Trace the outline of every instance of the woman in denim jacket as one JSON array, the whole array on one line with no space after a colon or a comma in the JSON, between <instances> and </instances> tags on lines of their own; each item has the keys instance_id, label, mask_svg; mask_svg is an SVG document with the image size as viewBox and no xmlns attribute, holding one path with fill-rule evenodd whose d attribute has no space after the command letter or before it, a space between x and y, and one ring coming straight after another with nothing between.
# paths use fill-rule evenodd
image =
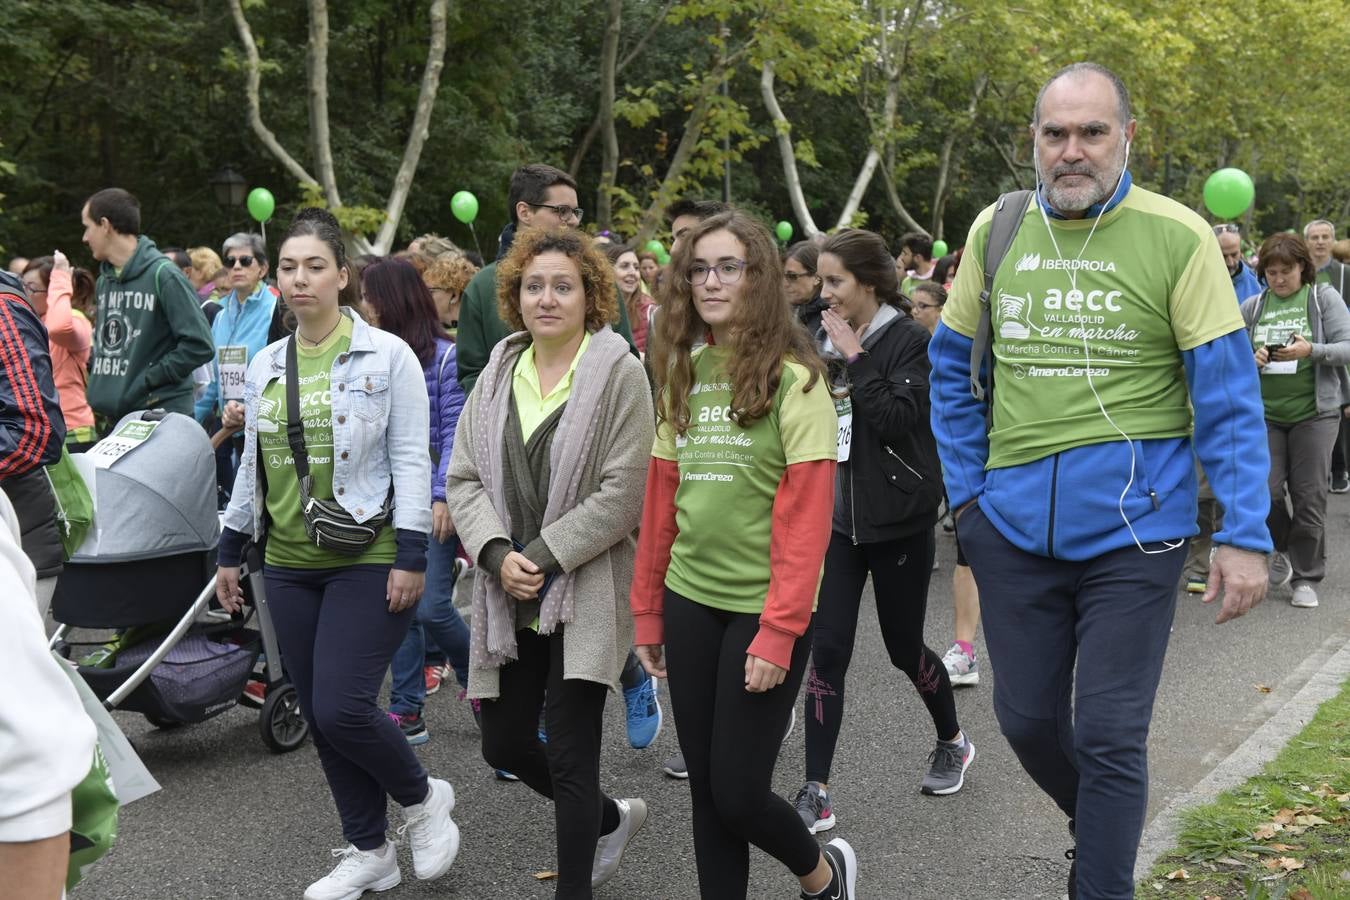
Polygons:
<instances>
[{"instance_id":1,"label":"woman in denim jacket","mask_svg":"<svg viewBox=\"0 0 1350 900\"><path fill-rule=\"evenodd\" d=\"M270 607L288 675L295 685L341 819L347 847L334 852L339 864L305 891L305 900L332 900L390 888L402 881L396 853L386 841L386 795L403 806L416 875L424 880L445 874L457 854L460 834L451 817L455 793L446 781L428 778L396 724L383 715L376 701L385 670L408 629L424 585L427 535L431 530L428 398L419 361L406 343L339 309L338 298L349 277L340 229L330 212L309 207L298 213L280 248L277 272L284 299L296 316L296 372L287 371L288 339L270 344L251 361L245 383L245 448L220 541L217 596L231 613L242 603L238 566L244 542L266 538L264 574ZM368 522L390 503L394 518L359 555L341 555L315 545L307 536L293 454L287 439L287 379L296 377L313 498L335 501L358 522Z\"/></svg>"}]
</instances>

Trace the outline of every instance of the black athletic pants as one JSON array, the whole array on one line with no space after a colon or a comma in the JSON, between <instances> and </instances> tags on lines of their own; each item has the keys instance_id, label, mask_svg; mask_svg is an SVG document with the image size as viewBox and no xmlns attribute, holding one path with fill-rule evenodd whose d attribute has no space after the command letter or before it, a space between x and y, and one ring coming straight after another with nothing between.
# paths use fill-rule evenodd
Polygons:
<instances>
[{"instance_id":1,"label":"black athletic pants","mask_svg":"<svg viewBox=\"0 0 1350 900\"><path fill-rule=\"evenodd\" d=\"M601 733L607 685L580 679L563 679L563 633L544 636L525 628L517 632L518 658L500 668L500 698L481 703L482 746L484 758L492 767L512 773L537 793L554 801L557 849L557 898L590 898L592 868L599 835L613 831L619 822L617 805L602 793L600 786ZM538 739L540 708L544 709L547 744Z\"/></svg>"},{"instance_id":2,"label":"black athletic pants","mask_svg":"<svg viewBox=\"0 0 1350 900\"><path fill-rule=\"evenodd\" d=\"M744 685L747 649L759 630L759 615L725 612L691 600L666 589L664 609L665 644L671 704L689 776L697 869L702 900L744 900L748 893L749 846L753 844L777 859L800 878L813 872L820 859L820 849L791 804L772 791L772 775L805 669L811 643L810 629L796 641L785 683L763 693L749 693Z\"/></svg>"},{"instance_id":3,"label":"black athletic pants","mask_svg":"<svg viewBox=\"0 0 1350 900\"><path fill-rule=\"evenodd\" d=\"M932 528L892 541L853 545L849 537L833 532L827 553L814 626L812 665L805 698L806 780L827 783L843 718L846 675L853 651L862 596L869 572L872 577L880 630L892 664L906 674L915 685L934 722L938 739L951 740L959 730L952 688L943 660L923 643L927 595L935 549Z\"/></svg>"}]
</instances>

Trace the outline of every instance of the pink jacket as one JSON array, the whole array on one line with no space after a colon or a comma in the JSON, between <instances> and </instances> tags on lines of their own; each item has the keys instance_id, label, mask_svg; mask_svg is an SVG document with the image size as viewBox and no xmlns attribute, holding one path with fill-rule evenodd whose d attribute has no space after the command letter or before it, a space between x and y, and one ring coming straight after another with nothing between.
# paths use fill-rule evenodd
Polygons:
<instances>
[{"instance_id":1,"label":"pink jacket","mask_svg":"<svg viewBox=\"0 0 1350 900\"><path fill-rule=\"evenodd\" d=\"M92 327L87 318L72 309L72 282L69 272L52 270L48 286L48 307L43 321L48 331L53 373L67 430L94 425L94 415L86 399L87 365L91 351Z\"/></svg>"}]
</instances>

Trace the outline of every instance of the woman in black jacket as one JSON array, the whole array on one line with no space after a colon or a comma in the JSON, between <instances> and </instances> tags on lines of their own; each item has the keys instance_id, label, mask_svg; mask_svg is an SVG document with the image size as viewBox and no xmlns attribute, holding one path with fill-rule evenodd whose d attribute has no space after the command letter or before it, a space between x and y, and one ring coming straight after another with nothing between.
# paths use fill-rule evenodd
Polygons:
<instances>
[{"instance_id":1,"label":"woman in black jacket","mask_svg":"<svg viewBox=\"0 0 1350 900\"><path fill-rule=\"evenodd\" d=\"M935 552L933 529L942 495L941 469L929 423L927 330L907 313L908 301L899 293L894 263L878 234L847 229L831 237L822 248L816 269L829 308L822 313L823 353L830 365L839 417L838 467L832 530L814 622L813 661L806 692L806 783L795 798L798 812L813 833L835 826L828 793L830 769L843 717L845 677L852 653L863 589L868 575L872 575L882 636L893 665L910 677L932 716L938 739L921 790L939 796L958 792L975 753L957 721L951 684L941 658L923 643L927 591Z\"/></svg>"}]
</instances>

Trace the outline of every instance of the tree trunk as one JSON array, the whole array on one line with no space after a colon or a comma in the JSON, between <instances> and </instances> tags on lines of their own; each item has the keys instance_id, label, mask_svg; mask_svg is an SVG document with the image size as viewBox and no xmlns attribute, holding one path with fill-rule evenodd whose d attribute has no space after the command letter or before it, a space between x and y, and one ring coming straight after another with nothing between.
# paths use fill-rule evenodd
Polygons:
<instances>
[{"instance_id":1,"label":"tree trunk","mask_svg":"<svg viewBox=\"0 0 1350 900\"><path fill-rule=\"evenodd\" d=\"M783 167L786 185L794 214L806 238L814 237L820 231L813 218L804 197L791 136L791 125L782 111L774 92L774 64L770 59L763 63L761 75L761 93L765 107L773 122Z\"/></svg>"},{"instance_id":2,"label":"tree trunk","mask_svg":"<svg viewBox=\"0 0 1350 900\"><path fill-rule=\"evenodd\" d=\"M612 190L616 182L619 162L619 148L614 118L618 46L621 33L621 20L623 0L608 0L607 26L603 41L601 59L601 82L600 105L601 127L604 137L601 175L597 191L597 226L602 229L609 229L611 218Z\"/></svg>"},{"instance_id":3,"label":"tree trunk","mask_svg":"<svg viewBox=\"0 0 1350 900\"><path fill-rule=\"evenodd\" d=\"M702 132L724 72L721 66L717 66L705 76L701 94L696 100L686 121L683 133L669 164L667 171L657 192L641 219L636 240L639 245L648 240L656 230L660 223L667 205L673 201L676 187L702 136Z\"/></svg>"},{"instance_id":4,"label":"tree trunk","mask_svg":"<svg viewBox=\"0 0 1350 900\"><path fill-rule=\"evenodd\" d=\"M575 151L568 168L569 175L575 179L577 178L583 161L595 139L600 133L603 123L603 109L598 109L596 114ZM635 59L661 25L675 0L665 0L661 9L655 17L648 29L632 49L616 64L615 71L616 77Z\"/></svg>"},{"instance_id":5,"label":"tree trunk","mask_svg":"<svg viewBox=\"0 0 1350 900\"><path fill-rule=\"evenodd\" d=\"M448 0L432 0L429 10L430 28L430 42L413 121L400 165L385 209L386 219L379 231L374 246L374 252L379 255L387 254L393 242L429 130L429 125L443 69L446 46L446 24Z\"/></svg>"},{"instance_id":6,"label":"tree trunk","mask_svg":"<svg viewBox=\"0 0 1350 900\"><path fill-rule=\"evenodd\" d=\"M949 127L943 142L934 193L931 234L936 238L943 238L943 221L946 203L950 193L950 174L953 162L959 160L961 152L955 150L956 141L963 138L968 127L973 123L978 111L978 105L989 83L987 75L981 74L977 80L962 121Z\"/></svg>"},{"instance_id":7,"label":"tree trunk","mask_svg":"<svg viewBox=\"0 0 1350 900\"><path fill-rule=\"evenodd\" d=\"M281 146L275 135L263 122L260 110L261 63L256 43L242 8L241 0L228 0L240 39L245 51L246 96L250 127L266 148L299 183L306 184L318 184L318 180L313 176Z\"/></svg>"},{"instance_id":8,"label":"tree trunk","mask_svg":"<svg viewBox=\"0 0 1350 900\"><path fill-rule=\"evenodd\" d=\"M309 0L309 33L307 45L308 99L310 134L313 158L319 175L319 181L330 208L336 208L342 205L337 183L331 148L329 125L327 71L329 32L327 0Z\"/></svg>"}]
</instances>

